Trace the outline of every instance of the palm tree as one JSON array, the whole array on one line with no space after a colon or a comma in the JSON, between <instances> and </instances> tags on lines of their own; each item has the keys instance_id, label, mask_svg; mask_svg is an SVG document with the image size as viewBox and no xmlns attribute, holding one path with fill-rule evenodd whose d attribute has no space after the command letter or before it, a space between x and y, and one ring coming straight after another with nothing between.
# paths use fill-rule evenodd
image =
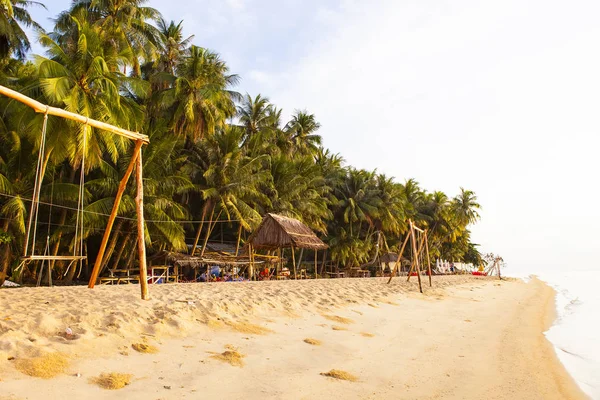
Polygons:
<instances>
[{"instance_id":1,"label":"palm tree","mask_svg":"<svg viewBox=\"0 0 600 400\"><path fill-rule=\"evenodd\" d=\"M381 173L376 176L376 187L378 192L378 196L380 200L379 208L374 222L376 229L396 236L407 230L406 218L405 214L406 200L403 196L402 188L390 178Z\"/></svg>"},{"instance_id":2,"label":"palm tree","mask_svg":"<svg viewBox=\"0 0 600 400\"><path fill-rule=\"evenodd\" d=\"M477 202L477 198L473 191L463 189L461 186L459 195L456 196L453 201L453 210L461 224L465 226L476 222L479 220L480 216L477 210L481 208L480 204Z\"/></svg>"},{"instance_id":3,"label":"palm tree","mask_svg":"<svg viewBox=\"0 0 600 400\"><path fill-rule=\"evenodd\" d=\"M268 203L268 198L257 189L267 178L267 171L262 168L266 160L266 156L250 157L244 154L240 146L244 131L240 127L230 126L225 129L219 131L214 135L206 138L195 145L188 159L188 168L194 169L189 173L198 186L204 205L202 209L201 221L205 220L206 216L210 215L202 249L203 254L210 235L222 214L227 221L236 220L241 228L249 230L260 222L261 216L252 205L259 203ZM205 223L201 222L192 249L192 254L194 253ZM216 210L218 217L214 217Z\"/></svg>"},{"instance_id":4,"label":"palm tree","mask_svg":"<svg viewBox=\"0 0 600 400\"><path fill-rule=\"evenodd\" d=\"M235 115L235 106L234 102L240 95L228 89L238 83L238 76L228 74L229 69L219 55L204 48L192 46L177 69L177 75L169 78L173 86L163 92L161 102L164 108L171 112L173 128L176 134L182 135L194 141L202 138L206 135L212 135L216 129L224 127L226 120Z\"/></svg>"},{"instance_id":5,"label":"palm tree","mask_svg":"<svg viewBox=\"0 0 600 400\"><path fill-rule=\"evenodd\" d=\"M140 77L140 59L150 59L156 56L160 38L160 32L148 21L158 21L161 17L159 12L155 9L144 5L148 0L74 0L70 9L60 14L56 20L57 32L62 34L62 41L55 37L59 43L63 44L64 40L68 40L77 25L76 19L81 20L84 15L86 20L95 27L105 45L105 53L112 51L113 56L121 55L121 67L131 66L135 75Z\"/></svg>"},{"instance_id":6,"label":"palm tree","mask_svg":"<svg viewBox=\"0 0 600 400\"><path fill-rule=\"evenodd\" d=\"M271 204L265 211L279 213L301 220L314 230L325 233L327 220L331 219L332 215L328 208L330 201L328 195L331 190L324 178L319 167L311 157L298 157L291 159L283 155L272 157L270 168L271 182L269 186L263 190L269 195Z\"/></svg>"},{"instance_id":7,"label":"palm tree","mask_svg":"<svg viewBox=\"0 0 600 400\"><path fill-rule=\"evenodd\" d=\"M77 22L77 30L75 38L76 47L61 46L48 35L44 34L40 35L40 42L47 48L48 58L37 56L36 61L39 70L40 84L42 91L49 103L67 110L90 118L115 124L133 130L138 130L143 122L143 115L139 106L132 100L121 95L123 86L126 82L129 91L144 91L144 83L138 79L124 77L116 67L123 61L120 56L105 55L105 46L97 30L84 20L73 19ZM90 169L99 165L103 154L108 154L115 162L119 154L124 153L129 145L129 141L123 137L92 129L83 123L77 125L68 123L69 130L76 131L76 135L62 135L54 130L59 140L63 141L62 148L66 150L73 166L78 166L85 149L86 166Z\"/></svg>"},{"instance_id":8,"label":"palm tree","mask_svg":"<svg viewBox=\"0 0 600 400\"><path fill-rule=\"evenodd\" d=\"M382 203L375 184L375 172L371 172L350 168L341 186L336 189L335 194L339 201L337 205L338 214L349 227L349 235L359 237L361 230L362 224L366 223L369 229L373 228L375 219L378 215L379 209Z\"/></svg>"},{"instance_id":9,"label":"palm tree","mask_svg":"<svg viewBox=\"0 0 600 400\"><path fill-rule=\"evenodd\" d=\"M321 136L315 133L320 127L320 123L317 122L314 114L310 114L305 110L301 111L296 109L291 119L286 125L284 129L288 136L290 146L288 150L290 154L296 152L306 155L307 154L315 154L318 150L322 140Z\"/></svg>"},{"instance_id":10,"label":"palm tree","mask_svg":"<svg viewBox=\"0 0 600 400\"><path fill-rule=\"evenodd\" d=\"M26 58L26 54L30 49L30 42L23 28L23 26L41 31L43 30L40 25L31 18L27 8L33 5L45 7L42 3L28 0L0 0L0 61L5 62L13 53L18 59L23 60Z\"/></svg>"},{"instance_id":11,"label":"palm tree","mask_svg":"<svg viewBox=\"0 0 600 400\"><path fill-rule=\"evenodd\" d=\"M157 61L159 65L158 70L162 72L166 72L175 76L176 69L186 51L195 35L191 35L184 39L182 21L176 24L173 20L167 23L163 18L158 18L157 25L160 37L158 52L159 56Z\"/></svg>"}]
</instances>

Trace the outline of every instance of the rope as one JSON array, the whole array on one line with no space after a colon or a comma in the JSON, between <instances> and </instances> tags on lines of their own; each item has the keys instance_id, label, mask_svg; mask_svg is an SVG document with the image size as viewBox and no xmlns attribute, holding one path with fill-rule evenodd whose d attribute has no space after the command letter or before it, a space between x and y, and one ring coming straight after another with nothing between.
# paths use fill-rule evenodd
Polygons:
<instances>
[{"instance_id":1,"label":"rope","mask_svg":"<svg viewBox=\"0 0 600 400\"><path fill-rule=\"evenodd\" d=\"M83 217L84 195L85 173L85 160L87 140L88 124L88 119L87 116L84 127L82 155L79 188L79 195L77 209L73 254L75 257L79 250L79 255L83 257ZM79 242L78 239L78 234L79 236Z\"/></svg>"},{"instance_id":2,"label":"rope","mask_svg":"<svg viewBox=\"0 0 600 400\"><path fill-rule=\"evenodd\" d=\"M42 130L42 134L39 151L34 184L34 191L32 197L32 201L28 224L24 256L28 255L29 242L32 224L34 220L34 213L36 222L34 225L34 229L31 255L34 255L35 251L35 241L37 230L37 217L39 209L39 195L43 178L41 175L42 173L43 164L45 153L46 133L49 107L47 105L44 116Z\"/></svg>"},{"instance_id":3,"label":"rope","mask_svg":"<svg viewBox=\"0 0 600 400\"><path fill-rule=\"evenodd\" d=\"M210 220L176 220L172 221L156 220L152 220L144 219L146 223L150 222L151 223L205 223L209 222L218 223L223 223L240 222L241 220L234 219L228 220L208 221ZM50 206L51 205L56 208L65 209L75 211L79 210L76 208L54 204L46 203L48 202L39 201L39 204L46 205ZM1 196L12 198L19 198L25 201L30 201L31 203L32 199L23 197L16 195L9 195L4 193L0 193L0 197ZM109 218L110 214L108 214L91 211L82 210L82 212L87 214L105 216ZM117 216L116 218L131 221L137 221L137 218L133 218Z\"/></svg>"}]
</instances>

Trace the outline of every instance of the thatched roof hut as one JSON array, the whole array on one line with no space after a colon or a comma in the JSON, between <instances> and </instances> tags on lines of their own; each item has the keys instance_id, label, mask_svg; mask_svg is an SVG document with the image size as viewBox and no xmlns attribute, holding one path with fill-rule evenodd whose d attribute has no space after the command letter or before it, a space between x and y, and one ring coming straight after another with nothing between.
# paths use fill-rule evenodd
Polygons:
<instances>
[{"instance_id":1,"label":"thatched roof hut","mask_svg":"<svg viewBox=\"0 0 600 400\"><path fill-rule=\"evenodd\" d=\"M227 255L214 252L208 252L202 257L167 251L162 251L148 258L151 264L162 263L176 265L183 267L198 268L207 265L232 266L245 266L251 263L249 256L239 256ZM259 260L253 260L253 264L272 263L278 262L279 258L275 257L258 256Z\"/></svg>"},{"instance_id":2,"label":"thatched roof hut","mask_svg":"<svg viewBox=\"0 0 600 400\"><path fill-rule=\"evenodd\" d=\"M316 236L314 232L299 220L275 214L268 213L263 218L261 223L248 239L248 243L252 245L253 248L274 250L274 249L291 247L298 248L304 248L316 250L320 250L328 248L326 244Z\"/></svg>"}]
</instances>

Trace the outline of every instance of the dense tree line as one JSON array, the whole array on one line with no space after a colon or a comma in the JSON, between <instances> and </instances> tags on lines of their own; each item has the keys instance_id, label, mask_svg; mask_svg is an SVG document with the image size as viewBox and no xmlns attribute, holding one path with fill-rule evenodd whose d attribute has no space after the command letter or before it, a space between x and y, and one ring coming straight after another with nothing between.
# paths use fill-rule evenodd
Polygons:
<instances>
[{"instance_id":1,"label":"dense tree line","mask_svg":"<svg viewBox=\"0 0 600 400\"><path fill-rule=\"evenodd\" d=\"M184 37L182 22L165 21L158 10L146 6L144 0L73 0L71 7L55 17L53 30L47 33L30 17L29 8L44 5L26 0L0 0L0 83L47 104L148 135L151 143L144 148L145 215L147 219L146 242L150 253L165 249L187 253L190 244L205 242L209 237L230 241L244 240L267 211L302 219L330 245L329 259L347 266L359 265L371 259L382 234L392 251L407 232L408 218L429 229L429 248L434 257L471 261L479 261L479 254L471 240L468 227L479 219L475 193L462 189L453 199L441 192L425 192L414 179L401 183L377 171L360 170L346 165L342 157L323 148L318 119L307 110L296 110L289 121L282 121L282 111L262 95L242 95L234 91L239 79L216 52L192 44L193 37ZM49 235L50 254L64 254L73 250L76 212L82 163L85 157L84 216L84 249L93 261L120 178L128 165L132 144L127 139L63 119L49 117L43 168L46 174L42 185L38 242L35 247L42 253ZM24 246L26 226L34 182L43 116L16 102L2 96L0 135L0 267L3 276L21 273L15 270ZM106 267L134 264L135 226L134 187L129 187L125 194L108 248ZM29 56L31 39L25 33L24 27L34 27L46 54ZM61 273L66 266L57 262L54 269ZM64 279L73 279L73 269Z\"/></svg>"}]
</instances>

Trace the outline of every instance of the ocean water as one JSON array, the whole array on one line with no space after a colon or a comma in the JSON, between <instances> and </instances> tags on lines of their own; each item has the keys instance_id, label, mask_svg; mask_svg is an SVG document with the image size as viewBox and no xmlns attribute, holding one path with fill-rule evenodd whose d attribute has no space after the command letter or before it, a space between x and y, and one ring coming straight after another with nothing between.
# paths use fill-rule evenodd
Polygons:
<instances>
[{"instance_id":1,"label":"ocean water","mask_svg":"<svg viewBox=\"0 0 600 400\"><path fill-rule=\"evenodd\" d=\"M557 293L556 301L557 313L557 318L554 324L545 334L548 339L554 346L558 357L583 391L593 399L600 399L600 271L545 271L534 274L541 280L553 287Z\"/></svg>"}]
</instances>

